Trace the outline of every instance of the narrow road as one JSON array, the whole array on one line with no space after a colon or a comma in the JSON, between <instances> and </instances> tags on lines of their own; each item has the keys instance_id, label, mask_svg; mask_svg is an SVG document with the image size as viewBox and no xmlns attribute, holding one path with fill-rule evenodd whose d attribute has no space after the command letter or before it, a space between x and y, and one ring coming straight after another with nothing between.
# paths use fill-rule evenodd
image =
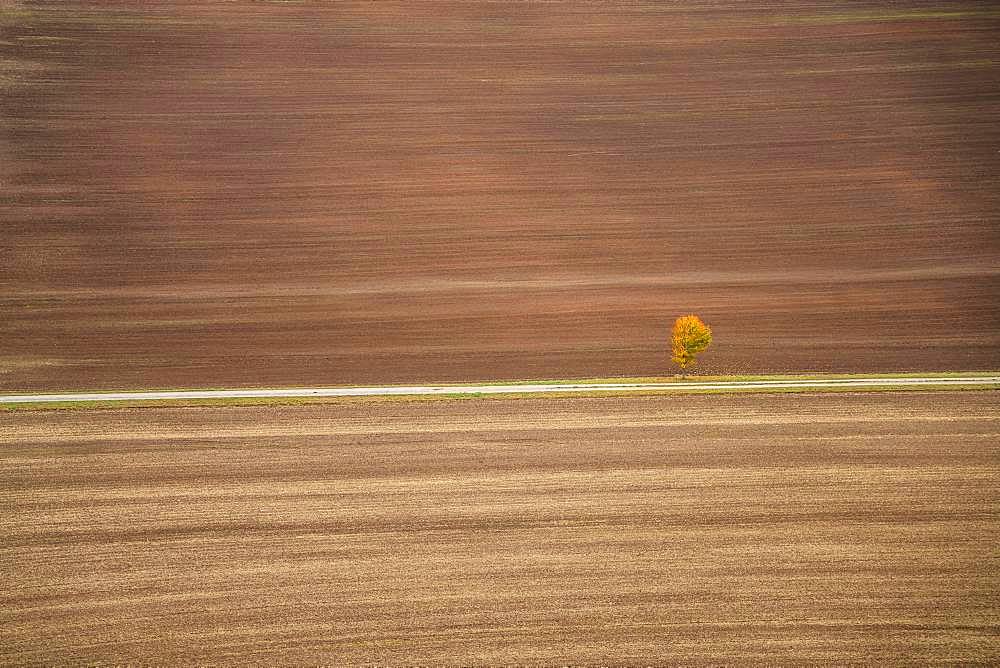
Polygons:
<instances>
[{"instance_id":1,"label":"narrow road","mask_svg":"<svg viewBox=\"0 0 1000 668\"><path fill-rule=\"evenodd\" d=\"M322 397L464 395L489 394L615 392L720 390L736 391L776 389L862 389L867 387L908 388L920 387L939 388L949 386L983 386L1000 385L1000 375L959 377L863 378L816 380L782 380L702 382L637 383L508 384L315 388L194 390L176 391L151 391L0 395L0 404L14 404L95 401L125 401L254 398L297 398Z\"/></svg>"}]
</instances>

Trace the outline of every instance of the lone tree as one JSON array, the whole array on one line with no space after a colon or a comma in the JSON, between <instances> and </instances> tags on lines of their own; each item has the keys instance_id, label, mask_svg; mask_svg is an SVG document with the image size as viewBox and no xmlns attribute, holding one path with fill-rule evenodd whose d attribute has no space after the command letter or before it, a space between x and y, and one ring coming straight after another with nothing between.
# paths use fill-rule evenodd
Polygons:
<instances>
[{"instance_id":1,"label":"lone tree","mask_svg":"<svg viewBox=\"0 0 1000 668\"><path fill-rule=\"evenodd\" d=\"M696 363L695 356L706 349L712 340L711 329L698 317L694 315L678 317L673 326L671 343L672 361L679 365L683 376L688 368Z\"/></svg>"}]
</instances>

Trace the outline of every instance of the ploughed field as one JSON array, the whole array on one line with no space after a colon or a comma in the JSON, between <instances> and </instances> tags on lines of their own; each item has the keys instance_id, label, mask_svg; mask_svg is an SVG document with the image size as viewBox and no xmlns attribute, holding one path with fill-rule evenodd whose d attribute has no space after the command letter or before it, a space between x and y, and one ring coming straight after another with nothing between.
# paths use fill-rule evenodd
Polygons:
<instances>
[{"instance_id":1,"label":"ploughed field","mask_svg":"<svg viewBox=\"0 0 1000 668\"><path fill-rule=\"evenodd\" d=\"M675 316L695 311L715 328L716 344L703 356L705 372L969 370L1000 367L998 235L1000 192L1000 15L986 3L782 2L360 2L43 2L7 0L0 11L0 339L0 386L3 390L411 382L664 373L667 329Z\"/></svg>"},{"instance_id":2,"label":"ploughed field","mask_svg":"<svg viewBox=\"0 0 1000 668\"><path fill-rule=\"evenodd\" d=\"M165 408L8 413L0 427L0 475L3 479L0 554L6 576L0 602L3 623L0 663L410 664L604 664L985 662L1000 662L996 600L1000 583L1000 395L995 392L745 395L408 402L353 402L285 407Z\"/></svg>"}]
</instances>

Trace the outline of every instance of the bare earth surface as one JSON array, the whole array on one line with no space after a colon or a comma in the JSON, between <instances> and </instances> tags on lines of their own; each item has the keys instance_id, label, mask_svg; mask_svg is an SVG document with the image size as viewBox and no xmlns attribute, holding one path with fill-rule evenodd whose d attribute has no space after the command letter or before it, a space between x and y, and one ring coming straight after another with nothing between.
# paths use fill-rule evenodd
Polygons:
<instances>
[{"instance_id":1,"label":"bare earth surface","mask_svg":"<svg viewBox=\"0 0 1000 668\"><path fill-rule=\"evenodd\" d=\"M704 357L705 372L972 370L1000 368L1000 123L1000 14L983 2L683 2L391 2L108 2L1 0L0 19L0 388L10 391L164 387L310 385L661 374L666 368L665 338L673 317L693 310L715 327L716 343Z\"/></svg>"},{"instance_id":2,"label":"bare earth surface","mask_svg":"<svg viewBox=\"0 0 1000 668\"><path fill-rule=\"evenodd\" d=\"M867 663L999 662L1000 515L1000 393L951 393L651 397L614 399L495 400L284 407L194 408L9 413L0 427L0 475L3 479L0 552L6 583L0 596L0 663L456 663Z\"/></svg>"}]
</instances>

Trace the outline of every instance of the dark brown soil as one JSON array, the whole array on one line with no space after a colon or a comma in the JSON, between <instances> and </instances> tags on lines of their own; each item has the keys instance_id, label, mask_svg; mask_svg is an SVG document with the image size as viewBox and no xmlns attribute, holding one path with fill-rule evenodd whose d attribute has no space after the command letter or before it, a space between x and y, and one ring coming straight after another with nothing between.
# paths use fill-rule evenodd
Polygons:
<instances>
[{"instance_id":1,"label":"dark brown soil","mask_svg":"<svg viewBox=\"0 0 1000 668\"><path fill-rule=\"evenodd\" d=\"M0 562L3 566L1 663L18 664L496 665L907 664L1000 663L997 546L1000 542L1000 393L953 393L717 396L397 403L285 407L155 409L9 413L0 426L0 500Z\"/></svg>"},{"instance_id":2,"label":"dark brown soil","mask_svg":"<svg viewBox=\"0 0 1000 668\"><path fill-rule=\"evenodd\" d=\"M695 311L715 328L716 341L703 359L704 372L967 370L1000 368L1000 206L1000 16L983 3L756 2L216 2L5 2L0 17L0 390L312 384L660 374L668 372L665 340L673 317Z\"/></svg>"}]
</instances>

